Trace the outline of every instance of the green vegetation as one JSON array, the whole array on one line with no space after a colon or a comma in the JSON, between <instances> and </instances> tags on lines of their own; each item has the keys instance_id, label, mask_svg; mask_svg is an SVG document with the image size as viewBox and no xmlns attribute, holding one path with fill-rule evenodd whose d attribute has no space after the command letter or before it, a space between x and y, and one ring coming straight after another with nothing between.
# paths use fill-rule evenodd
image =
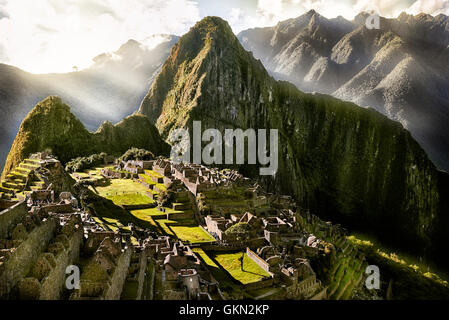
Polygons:
<instances>
[{"instance_id":1,"label":"green vegetation","mask_svg":"<svg viewBox=\"0 0 449 320\"><path fill-rule=\"evenodd\" d=\"M196 243L216 241L214 237L213 237L200 227L193 225L183 225L171 224L170 227L178 238L182 240L187 241L191 243Z\"/></svg>"},{"instance_id":2,"label":"green vegetation","mask_svg":"<svg viewBox=\"0 0 449 320\"><path fill-rule=\"evenodd\" d=\"M105 185L94 187L96 188L91 187L97 194L105 198L113 201L117 205L142 205L151 204L155 201L151 199L146 195L147 190L144 186L137 182L130 179L110 179Z\"/></svg>"},{"instance_id":3,"label":"green vegetation","mask_svg":"<svg viewBox=\"0 0 449 320\"><path fill-rule=\"evenodd\" d=\"M70 173L76 172L80 172L84 171L88 169L94 168L104 164L107 154L103 152L104 153L90 155L89 157L78 157L74 159L73 159L66 164L65 170L69 172Z\"/></svg>"},{"instance_id":4,"label":"green vegetation","mask_svg":"<svg viewBox=\"0 0 449 320\"><path fill-rule=\"evenodd\" d=\"M162 175L155 171L151 170L145 170L145 174L149 176L151 176L155 178L161 178L159 179L165 178Z\"/></svg>"},{"instance_id":5,"label":"green vegetation","mask_svg":"<svg viewBox=\"0 0 449 320\"><path fill-rule=\"evenodd\" d=\"M155 216L158 211L157 208L150 208L152 209L138 210L132 210L130 211L131 215L132 215L140 221L140 225L151 225L155 227L157 227L158 226L154 220L152 216Z\"/></svg>"},{"instance_id":6,"label":"green vegetation","mask_svg":"<svg viewBox=\"0 0 449 320\"><path fill-rule=\"evenodd\" d=\"M88 209L97 219L101 219L101 224L107 225L112 230L119 228L127 229L129 223L139 224L140 220L137 219L126 210L115 204L111 200L101 197L90 191L89 192L89 196L87 200L82 200L83 203L88 203L87 206Z\"/></svg>"},{"instance_id":7,"label":"green vegetation","mask_svg":"<svg viewBox=\"0 0 449 320\"><path fill-rule=\"evenodd\" d=\"M33 159L26 159L23 161L0 182L0 198L4 196L9 199L17 201L18 197L22 197L30 191L39 190L43 187L45 183L41 180L40 174L34 173L32 172L41 166L39 160ZM13 193L15 193L16 197L11 198Z\"/></svg>"},{"instance_id":8,"label":"green vegetation","mask_svg":"<svg viewBox=\"0 0 449 320\"><path fill-rule=\"evenodd\" d=\"M106 122L94 133L89 132L77 118L71 113L70 108L57 97L48 97L36 105L24 119L8 156L2 176L3 178L15 167L29 155L44 150L48 149L64 164L73 159L103 152L113 155L121 155L131 148L150 148L155 155L168 155L170 148L160 137L157 130L147 117L138 114L127 117L116 125Z\"/></svg>"},{"instance_id":9,"label":"green vegetation","mask_svg":"<svg viewBox=\"0 0 449 320\"><path fill-rule=\"evenodd\" d=\"M191 243L198 243L215 241L215 238L214 238L192 220L173 220L161 219L156 221L157 223L163 231L165 233L168 235L174 236L182 241L187 241Z\"/></svg>"},{"instance_id":10,"label":"green vegetation","mask_svg":"<svg viewBox=\"0 0 449 320\"><path fill-rule=\"evenodd\" d=\"M392 279L392 290L394 299L449 299L449 284L434 273L430 272L428 267L423 264L416 261L416 259L407 255L399 255L379 245L376 241L360 235L351 235L347 239L364 253L368 262L377 265L380 269L385 280Z\"/></svg>"},{"instance_id":11,"label":"green vegetation","mask_svg":"<svg viewBox=\"0 0 449 320\"><path fill-rule=\"evenodd\" d=\"M108 199L114 202L114 204L119 205L140 205L151 204L155 202L146 195L137 193L123 193L125 194L110 195L105 197Z\"/></svg>"},{"instance_id":12,"label":"green vegetation","mask_svg":"<svg viewBox=\"0 0 449 320\"><path fill-rule=\"evenodd\" d=\"M158 208L141 209L137 210L131 210L131 212L133 215L142 217L147 216L159 216L164 215L164 216L168 213L177 213L182 214L183 212L184 211L175 210L171 208L168 208L164 207L165 211L166 212L162 212L158 210Z\"/></svg>"},{"instance_id":13,"label":"green vegetation","mask_svg":"<svg viewBox=\"0 0 449 320\"><path fill-rule=\"evenodd\" d=\"M245 222L241 222L233 225L225 231L225 235L228 236L234 236L236 240L240 241L243 240L248 239L249 235L250 226L246 223Z\"/></svg>"},{"instance_id":14,"label":"green vegetation","mask_svg":"<svg viewBox=\"0 0 449 320\"><path fill-rule=\"evenodd\" d=\"M153 181L149 176L145 174L146 175L139 175L140 180L145 183L149 185L154 185L157 183Z\"/></svg>"},{"instance_id":15,"label":"green vegetation","mask_svg":"<svg viewBox=\"0 0 449 320\"><path fill-rule=\"evenodd\" d=\"M140 160L140 161L145 160L153 160L154 158L154 154L148 150L135 148L132 148L128 150L118 159L121 163L121 161Z\"/></svg>"},{"instance_id":16,"label":"green vegetation","mask_svg":"<svg viewBox=\"0 0 449 320\"><path fill-rule=\"evenodd\" d=\"M242 266L240 259L242 256L242 252L230 253L213 252L208 255L219 265L224 269L236 280L243 284L246 284L256 282L262 280L266 277L270 277L270 275L245 254L243 254L243 271Z\"/></svg>"},{"instance_id":17,"label":"green vegetation","mask_svg":"<svg viewBox=\"0 0 449 320\"><path fill-rule=\"evenodd\" d=\"M229 274L213 261L203 249L199 248L192 248L193 252L197 254L197 255L205 264L212 275L219 283L221 289L225 291L230 293L236 297L234 298L238 298L241 290L241 284L230 276Z\"/></svg>"},{"instance_id":18,"label":"green vegetation","mask_svg":"<svg viewBox=\"0 0 449 320\"><path fill-rule=\"evenodd\" d=\"M166 213L159 211L158 208L148 208L150 209L145 209L133 210L129 211L135 216L141 218L148 216L150 217L155 216L159 216L166 215Z\"/></svg>"},{"instance_id":19,"label":"green vegetation","mask_svg":"<svg viewBox=\"0 0 449 320\"><path fill-rule=\"evenodd\" d=\"M147 190L147 188L139 183L130 179L110 179L106 185L102 186L96 186L96 190L99 195L105 197L117 195L124 194L125 192L130 194L133 193L145 193Z\"/></svg>"}]
</instances>

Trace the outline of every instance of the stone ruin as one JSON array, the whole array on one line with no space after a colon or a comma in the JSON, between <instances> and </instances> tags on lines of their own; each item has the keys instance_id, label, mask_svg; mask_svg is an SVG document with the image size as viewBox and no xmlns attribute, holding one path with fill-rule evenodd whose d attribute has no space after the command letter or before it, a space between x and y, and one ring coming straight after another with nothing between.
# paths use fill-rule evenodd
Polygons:
<instances>
[{"instance_id":1,"label":"stone ruin","mask_svg":"<svg viewBox=\"0 0 449 320\"><path fill-rule=\"evenodd\" d=\"M185 245L181 242L175 242L172 248L169 252L165 252L166 255L163 261L162 272L165 274L163 300L183 299L187 300L212 300L212 297L223 299L223 296L216 281L212 276L207 268L203 264L190 247Z\"/></svg>"},{"instance_id":2,"label":"stone ruin","mask_svg":"<svg viewBox=\"0 0 449 320\"><path fill-rule=\"evenodd\" d=\"M142 173L154 181L151 189L162 183L173 197L173 209L188 212L179 218L194 218L218 241L192 245L131 225L114 231L103 224L100 219L78 208L78 200L66 191L56 196L53 190L33 190L24 201L15 203L0 213L0 299L77 299L81 300L104 299L224 299L219 283L193 249L241 251L270 275L258 282L243 286L246 291L271 287L279 289L278 297L290 299L309 299L342 298L361 283L364 258L345 240L345 229L322 220L306 211L298 210L292 198L267 193L257 184L245 178L236 171L212 169L199 165L176 164L164 159L144 162L129 161L119 167L143 184ZM81 285L79 289L67 290L64 283L66 267L74 264L80 267ZM334 274L347 265L356 272L354 281L345 284L341 278L330 281L325 276ZM234 188L240 190L242 197L220 206L216 205L226 193ZM246 239L240 240L227 230L239 224L245 225ZM193 213L195 207L204 200L211 208ZM172 213L165 212L160 204L161 215L168 219L177 219ZM102 174L113 179L120 168ZM315 261L321 257L327 258L325 267Z\"/></svg>"},{"instance_id":3,"label":"stone ruin","mask_svg":"<svg viewBox=\"0 0 449 320\"><path fill-rule=\"evenodd\" d=\"M138 249L131 244L130 238L119 233L106 230L87 213L78 208L76 199L69 192L62 192L57 199L52 190L32 191L26 199L14 206L0 212L0 299L50 300L65 299L119 299L128 276L132 256ZM69 265L77 265L81 271L81 289L71 292L65 287L66 270ZM146 270L146 264L139 269ZM144 288L141 280L140 288Z\"/></svg>"}]
</instances>

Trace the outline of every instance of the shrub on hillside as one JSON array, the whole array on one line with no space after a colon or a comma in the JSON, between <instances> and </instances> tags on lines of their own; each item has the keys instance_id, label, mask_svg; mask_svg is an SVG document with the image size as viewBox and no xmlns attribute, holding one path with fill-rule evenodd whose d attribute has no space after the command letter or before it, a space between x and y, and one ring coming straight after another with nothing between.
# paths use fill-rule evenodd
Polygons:
<instances>
[{"instance_id":1,"label":"shrub on hillside","mask_svg":"<svg viewBox=\"0 0 449 320\"><path fill-rule=\"evenodd\" d=\"M105 153L101 153L99 154L94 154L88 157L80 157L73 159L66 164L66 171L70 173L77 172L81 172L85 170L93 168L101 165L104 164L105 159L108 155Z\"/></svg>"},{"instance_id":2,"label":"shrub on hillside","mask_svg":"<svg viewBox=\"0 0 449 320\"><path fill-rule=\"evenodd\" d=\"M120 162L123 161L137 160L142 161L152 160L155 158L154 157L153 153L145 149L131 148L122 155L119 159Z\"/></svg>"},{"instance_id":3,"label":"shrub on hillside","mask_svg":"<svg viewBox=\"0 0 449 320\"><path fill-rule=\"evenodd\" d=\"M239 241L246 240L249 238L250 226L247 224L249 223L241 222L233 225L225 231L225 235L229 237L232 237Z\"/></svg>"}]
</instances>

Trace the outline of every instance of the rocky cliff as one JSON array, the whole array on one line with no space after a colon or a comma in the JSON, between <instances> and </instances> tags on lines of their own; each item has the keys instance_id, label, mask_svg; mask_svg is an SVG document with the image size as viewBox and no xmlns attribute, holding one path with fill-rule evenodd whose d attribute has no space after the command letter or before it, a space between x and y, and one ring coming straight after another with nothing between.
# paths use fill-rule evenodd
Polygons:
<instances>
[{"instance_id":1,"label":"rocky cliff","mask_svg":"<svg viewBox=\"0 0 449 320\"><path fill-rule=\"evenodd\" d=\"M415 249L418 254L448 236L441 232L448 224L442 211L444 197L441 193L442 178L423 150L402 125L389 119L374 110L361 108L355 105L324 95L305 94L289 83L275 81L267 72L261 63L243 48L227 23L218 17L208 17L197 23L175 46L139 109L153 121L165 139L173 129L180 127L192 127L192 120L201 120L203 128L257 128L278 129L280 133L279 170L274 177L264 178L267 184L273 191L292 194L303 207L310 208L323 217L360 229L373 231L385 240ZM244 166L244 173L255 177L258 172L254 166Z\"/></svg>"},{"instance_id":2,"label":"rocky cliff","mask_svg":"<svg viewBox=\"0 0 449 320\"><path fill-rule=\"evenodd\" d=\"M368 30L365 25L367 14L362 12L352 22L340 17L329 20L313 10L297 18L283 21L272 27L243 30L238 36L245 48L252 51L276 78L292 81L299 89L309 92L329 93L338 98L354 102L358 105L372 107L392 119L399 122L409 131L425 150L437 166L449 172L449 131L447 125L449 118L449 71L447 63L449 56L449 17L443 15L433 16L422 14L414 16L403 13L396 19L380 19L380 30Z\"/></svg>"},{"instance_id":3,"label":"rocky cliff","mask_svg":"<svg viewBox=\"0 0 449 320\"><path fill-rule=\"evenodd\" d=\"M94 133L89 132L79 120L72 114L68 105L63 103L60 98L51 96L37 104L26 117L23 121L9 153L2 176L4 176L30 154L48 149L63 163L73 158L103 152L120 155L132 147L144 148L150 150L157 155L167 155L170 147L161 139L157 130L147 117L140 115L129 116L115 125L107 121Z\"/></svg>"}]
</instances>

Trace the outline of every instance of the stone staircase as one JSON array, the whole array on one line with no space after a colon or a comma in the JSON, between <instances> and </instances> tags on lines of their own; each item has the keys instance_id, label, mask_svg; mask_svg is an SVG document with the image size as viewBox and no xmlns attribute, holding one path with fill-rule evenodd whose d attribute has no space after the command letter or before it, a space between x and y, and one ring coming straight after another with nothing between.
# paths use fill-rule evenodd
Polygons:
<instances>
[{"instance_id":1,"label":"stone staircase","mask_svg":"<svg viewBox=\"0 0 449 320\"><path fill-rule=\"evenodd\" d=\"M174 213L170 214L170 219L172 220L187 219L193 219L194 215L192 204L188 195L188 191L178 191L180 192L175 192L175 201L172 205L172 209L179 212L180 213Z\"/></svg>"},{"instance_id":2,"label":"stone staircase","mask_svg":"<svg viewBox=\"0 0 449 320\"><path fill-rule=\"evenodd\" d=\"M35 170L41 167L41 164L39 160L31 159L26 159L18 165L12 172L10 172L0 184L0 196L11 199L11 195L12 195L26 191L31 191L40 190L45 187L45 183L38 174L35 174Z\"/></svg>"}]
</instances>

